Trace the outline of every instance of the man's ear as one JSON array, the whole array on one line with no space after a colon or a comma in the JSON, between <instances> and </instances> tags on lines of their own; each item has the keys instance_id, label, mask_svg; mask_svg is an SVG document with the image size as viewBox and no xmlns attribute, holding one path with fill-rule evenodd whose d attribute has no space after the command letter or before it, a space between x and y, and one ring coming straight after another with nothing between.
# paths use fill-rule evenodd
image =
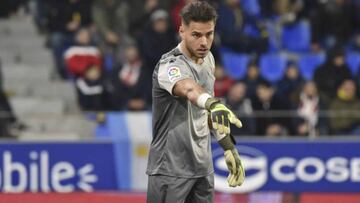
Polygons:
<instances>
[{"instance_id":1,"label":"man's ear","mask_svg":"<svg viewBox=\"0 0 360 203\"><path fill-rule=\"evenodd\" d=\"M185 25L181 24L183 25L180 25L179 30L179 34L181 38L184 38L185 32L185 28L186 30Z\"/></svg>"}]
</instances>

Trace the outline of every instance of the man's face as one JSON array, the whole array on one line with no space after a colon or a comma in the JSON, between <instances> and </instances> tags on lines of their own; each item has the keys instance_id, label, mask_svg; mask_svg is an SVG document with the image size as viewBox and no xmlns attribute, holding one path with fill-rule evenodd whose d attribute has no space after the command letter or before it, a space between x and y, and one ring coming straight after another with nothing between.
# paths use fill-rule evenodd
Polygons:
<instances>
[{"instance_id":1,"label":"man's face","mask_svg":"<svg viewBox=\"0 0 360 203\"><path fill-rule=\"evenodd\" d=\"M89 44L91 40L90 38L91 38L90 34L88 30L82 29L84 30L81 30L77 33L76 38L77 43L81 44L82 45L87 45Z\"/></svg>"},{"instance_id":2,"label":"man's face","mask_svg":"<svg viewBox=\"0 0 360 203\"><path fill-rule=\"evenodd\" d=\"M250 79L256 79L259 75L259 71L258 67L254 66L249 66L247 74Z\"/></svg>"},{"instance_id":3,"label":"man's face","mask_svg":"<svg viewBox=\"0 0 360 203\"><path fill-rule=\"evenodd\" d=\"M343 91L347 98L354 98L356 94L356 86L354 82L350 80L345 80L347 81L344 81L340 88L341 88L342 92Z\"/></svg>"},{"instance_id":4,"label":"man's face","mask_svg":"<svg viewBox=\"0 0 360 203\"><path fill-rule=\"evenodd\" d=\"M344 65L345 64L345 60L344 56L340 55L338 57L337 55L334 59L334 62L335 66L339 67Z\"/></svg>"},{"instance_id":5,"label":"man's face","mask_svg":"<svg viewBox=\"0 0 360 203\"><path fill-rule=\"evenodd\" d=\"M212 45L214 37L214 30L215 24L213 21L203 22L196 22L192 21L188 24L190 25L184 25L186 24L181 25L179 30L181 38L185 43L185 45L187 49L190 53L191 57L199 58L203 58L206 57Z\"/></svg>"},{"instance_id":6,"label":"man's face","mask_svg":"<svg viewBox=\"0 0 360 203\"><path fill-rule=\"evenodd\" d=\"M136 47L134 46L130 46L126 48L125 53L125 57L127 61L131 63L132 62L133 62L138 59L138 51Z\"/></svg>"},{"instance_id":7,"label":"man's face","mask_svg":"<svg viewBox=\"0 0 360 203\"><path fill-rule=\"evenodd\" d=\"M317 96L317 88L315 83L313 82L309 82L305 84L304 89L304 93L308 96L310 97Z\"/></svg>"},{"instance_id":8,"label":"man's face","mask_svg":"<svg viewBox=\"0 0 360 203\"><path fill-rule=\"evenodd\" d=\"M234 85L233 85L229 92L229 97L230 101L234 102L238 102L242 100L246 95L246 85L243 83L238 83Z\"/></svg>"},{"instance_id":9,"label":"man's face","mask_svg":"<svg viewBox=\"0 0 360 203\"><path fill-rule=\"evenodd\" d=\"M274 94L274 89L272 87L268 87L263 85L259 85L257 88L257 95L262 102L267 102L271 101L272 98Z\"/></svg>"},{"instance_id":10,"label":"man's face","mask_svg":"<svg viewBox=\"0 0 360 203\"><path fill-rule=\"evenodd\" d=\"M299 75L298 68L295 66L291 66L286 70L286 74L289 79L297 79Z\"/></svg>"},{"instance_id":11,"label":"man's face","mask_svg":"<svg viewBox=\"0 0 360 203\"><path fill-rule=\"evenodd\" d=\"M165 33L167 31L168 27L168 23L166 19L159 19L153 22L153 29L158 33Z\"/></svg>"}]
</instances>

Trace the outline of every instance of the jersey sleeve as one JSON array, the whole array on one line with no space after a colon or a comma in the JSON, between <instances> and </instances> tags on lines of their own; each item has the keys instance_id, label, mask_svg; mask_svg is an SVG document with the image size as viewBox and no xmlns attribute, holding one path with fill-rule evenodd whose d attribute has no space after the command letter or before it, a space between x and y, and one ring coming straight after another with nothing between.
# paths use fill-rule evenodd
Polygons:
<instances>
[{"instance_id":1,"label":"jersey sleeve","mask_svg":"<svg viewBox=\"0 0 360 203\"><path fill-rule=\"evenodd\" d=\"M190 78L194 79L194 77L190 69L187 64L179 59L174 60L176 61L171 61L167 63L163 64L159 67L158 78L158 80L160 87L166 90L171 94L173 95L173 89L176 83L181 80Z\"/></svg>"}]
</instances>

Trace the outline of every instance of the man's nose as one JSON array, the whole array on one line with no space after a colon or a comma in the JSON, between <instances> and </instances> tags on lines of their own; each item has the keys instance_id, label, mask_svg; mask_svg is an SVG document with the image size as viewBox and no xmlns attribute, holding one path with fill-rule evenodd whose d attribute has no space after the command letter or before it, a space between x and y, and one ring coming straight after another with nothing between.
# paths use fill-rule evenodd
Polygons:
<instances>
[{"instance_id":1,"label":"man's nose","mask_svg":"<svg viewBox=\"0 0 360 203\"><path fill-rule=\"evenodd\" d=\"M200 39L200 45L206 47L207 47L207 38L204 36L203 35Z\"/></svg>"}]
</instances>

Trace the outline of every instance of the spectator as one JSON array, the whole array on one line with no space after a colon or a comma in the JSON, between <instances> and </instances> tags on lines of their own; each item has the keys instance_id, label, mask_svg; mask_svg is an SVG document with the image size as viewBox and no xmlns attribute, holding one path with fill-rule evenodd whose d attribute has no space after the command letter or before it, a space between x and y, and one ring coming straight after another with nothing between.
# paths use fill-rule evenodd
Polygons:
<instances>
[{"instance_id":1,"label":"spectator","mask_svg":"<svg viewBox=\"0 0 360 203\"><path fill-rule=\"evenodd\" d=\"M178 31L181 24L181 19L179 14L182 8L187 4L195 0L179 0L172 6L171 11L171 16L172 22L174 26L174 30Z\"/></svg>"},{"instance_id":2,"label":"spectator","mask_svg":"<svg viewBox=\"0 0 360 203\"><path fill-rule=\"evenodd\" d=\"M25 0L1 0L0 3L0 18L4 17L5 18L6 18L12 15L17 12L20 6L25 3Z\"/></svg>"},{"instance_id":3,"label":"spectator","mask_svg":"<svg viewBox=\"0 0 360 203\"><path fill-rule=\"evenodd\" d=\"M226 98L226 103L234 112L241 120L243 124L243 128L232 128L231 131L234 135L254 135L255 133L255 121L253 117L252 118L253 111L251 101L250 99L246 97L246 84L243 82L238 82L230 88Z\"/></svg>"},{"instance_id":4,"label":"spectator","mask_svg":"<svg viewBox=\"0 0 360 203\"><path fill-rule=\"evenodd\" d=\"M295 134L299 135L314 136L321 134L323 135L328 133L326 123L326 118L320 114L320 111L323 110L323 105L320 99L315 83L312 81L307 81L303 86L301 91L299 95L297 104L295 108L297 112L298 116L294 121L295 127Z\"/></svg>"},{"instance_id":5,"label":"spectator","mask_svg":"<svg viewBox=\"0 0 360 203\"><path fill-rule=\"evenodd\" d=\"M319 1L319 4L316 10L312 14L310 20L311 20L312 40L312 48L315 52L323 48L327 49L337 44L344 45L349 38L355 30L354 29L356 26L356 22L354 22L356 19L354 15L357 13L354 6L352 5L351 1L341 0L329 0L325 1Z\"/></svg>"},{"instance_id":6,"label":"spectator","mask_svg":"<svg viewBox=\"0 0 360 203\"><path fill-rule=\"evenodd\" d=\"M50 46L52 50L54 58L55 64L56 69L59 75L62 79L66 79L67 75L63 61L63 54L66 49L73 43L73 37L76 32L79 28L89 26L91 23L91 19L90 8L91 4L90 1L84 0L75 0L57 1L53 0L49 2L49 9L47 21L48 21L49 39Z\"/></svg>"},{"instance_id":7,"label":"spectator","mask_svg":"<svg viewBox=\"0 0 360 203\"><path fill-rule=\"evenodd\" d=\"M313 13L317 11L319 6L322 2L318 0L302 0L303 2L303 9L301 13L302 16L307 19L310 19L311 15L313 15Z\"/></svg>"},{"instance_id":8,"label":"spectator","mask_svg":"<svg viewBox=\"0 0 360 203\"><path fill-rule=\"evenodd\" d=\"M300 19L300 14L303 8L303 1L301 0L274 0L272 4L272 10L273 10L272 14L271 19L269 23L268 29L274 29L272 30L268 30L273 33L274 33L274 39L273 39L276 47L282 47L282 35L283 27L286 26L290 26L299 21Z\"/></svg>"},{"instance_id":9,"label":"spectator","mask_svg":"<svg viewBox=\"0 0 360 203\"><path fill-rule=\"evenodd\" d=\"M177 43L175 33L172 28L169 24L169 20L168 13L164 10L157 10L150 15L151 23L146 29L143 36L140 39L141 49L144 60L146 67L150 68L149 73L152 73L157 63L163 54L171 50Z\"/></svg>"},{"instance_id":10,"label":"spectator","mask_svg":"<svg viewBox=\"0 0 360 203\"><path fill-rule=\"evenodd\" d=\"M287 120L283 115L277 116L273 114L278 112L276 111L283 110L288 110L288 107L284 104L283 104L282 100L275 95L275 91L269 82L261 82L257 87L256 94L256 98L253 104L253 109L257 112L256 119L256 134L259 135L277 136L278 135L287 135L288 131L289 130L285 127L290 125Z\"/></svg>"},{"instance_id":11,"label":"spectator","mask_svg":"<svg viewBox=\"0 0 360 203\"><path fill-rule=\"evenodd\" d=\"M48 30L46 28L47 20L47 16L49 16L48 11L49 13L50 1L48 0L34 0L34 21L39 33L44 33Z\"/></svg>"},{"instance_id":12,"label":"spectator","mask_svg":"<svg viewBox=\"0 0 360 203\"><path fill-rule=\"evenodd\" d=\"M356 86L354 80L344 80L338 89L337 96L335 99L333 99L330 105L330 110L336 115L330 117L330 126L332 134L345 135L343 134L350 135L360 135L360 118L359 114L360 106L360 100L356 96Z\"/></svg>"},{"instance_id":13,"label":"spectator","mask_svg":"<svg viewBox=\"0 0 360 203\"><path fill-rule=\"evenodd\" d=\"M123 0L95 0L92 7L92 16L97 29L100 35L101 43L106 51L110 48L109 52L115 51L117 56L119 56L118 51L121 53L121 49L128 43L132 41L128 34L129 24L129 9L127 3ZM120 48L120 50L117 49Z\"/></svg>"},{"instance_id":14,"label":"spectator","mask_svg":"<svg viewBox=\"0 0 360 203\"><path fill-rule=\"evenodd\" d=\"M261 14L263 18L270 18L273 14L273 1L265 0L257 0L261 9Z\"/></svg>"},{"instance_id":15,"label":"spectator","mask_svg":"<svg viewBox=\"0 0 360 203\"><path fill-rule=\"evenodd\" d=\"M244 28L247 23L252 23L256 27L259 23L252 19L248 19L241 7L239 1L235 0L227 0L221 3L220 3L218 11L219 17L217 25L217 30L220 36L222 44L236 51L241 52L252 52L259 53L263 52L267 50L268 42L268 36L265 29L259 28L260 35L258 36L245 34Z\"/></svg>"},{"instance_id":16,"label":"spectator","mask_svg":"<svg viewBox=\"0 0 360 203\"><path fill-rule=\"evenodd\" d=\"M214 75L215 75L216 80L215 81L214 88L215 96L218 97L225 97L231 87L235 82L235 80L230 77L225 73L224 69L220 64L216 64L215 71Z\"/></svg>"},{"instance_id":17,"label":"spectator","mask_svg":"<svg viewBox=\"0 0 360 203\"><path fill-rule=\"evenodd\" d=\"M128 34L128 20L129 10L127 4L123 0L118 1L114 0L95 0L92 7L92 14L94 22L103 40L104 41L109 44L118 44L120 41L125 40Z\"/></svg>"},{"instance_id":18,"label":"spectator","mask_svg":"<svg viewBox=\"0 0 360 203\"><path fill-rule=\"evenodd\" d=\"M139 55L137 47L134 45L129 45L125 50L125 55L126 59L124 63L117 68L112 76L113 90L112 94L113 104L113 108L116 110L144 110L149 108L151 103L151 83L149 75L151 75L146 71L148 70L144 65Z\"/></svg>"},{"instance_id":19,"label":"spectator","mask_svg":"<svg viewBox=\"0 0 360 203\"><path fill-rule=\"evenodd\" d=\"M91 66L101 67L101 57L99 49L95 46L91 44L91 38L90 31L85 28L81 28L77 33L75 37L75 45L70 47L64 54L67 70L71 75L76 77L80 77L84 75L87 68Z\"/></svg>"},{"instance_id":20,"label":"spectator","mask_svg":"<svg viewBox=\"0 0 360 203\"><path fill-rule=\"evenodd\" d=\"M150 17L153 12L158 9L165 9L163 10L169 11L170 9L170 5L172 1L166 0L138 0L134 1L128 1L129 5L131 11L137 11L130 14L129 19L130 24L129 33L136 38L140 38L141 37L146 26L149 22Z\"/></svg>"},{"instance_id":21,"label":"spectator","mask_svg":"<svg viewBox=\"0 0 360 203\"><path fill-rule=\"evenodd\" d=\"M277 87L277 93L280 97L285 99L288 104L288 106L292 106L295 102L296 98L300 89L304 83L304 80L299 71L297 64L293 61L289 61L287 65L287 68L285 74L282 79L278 82Z\"/></svg>"},{"instance_id":22,"label":"spectator","mask_svg":"<svg viewBox=\"0 0 360 203\"><path fill-rule=\"evenodd\" d=\"M78 101L80 108L84 111L101 111L106 109L105 102L105 93L102 75L102 62L100 53L99 49L95 46L91 44L91 35L89 30L85 28L81 28L76 34L75 39L75 45L70 47L64 54L65 59L65 63L68 71L75 79L75 85L77 92L78 97Z\"/></svg>"},{"instance_id":23,"label":"spectator","mask_svg":"<svg viewBox=\"0 0 360 203\"><path fill-rule=\"evenodd\" d=\"M345 61L344 50L338 47L334 47L334 48L328 51L326 62L316 69L314 76L314 80L318 88L321 99L324 101L325 105L329 104L330 100L336 96L336 92L338 88L343 81L352 77L350 70L348 66Z\"/></svg>"},{"instance_id":24,"label":"spectator","mask_svg":"<svg viewBox=\"0 0 360 203\"><path fill-rule=\"evenodd\" d=\"M352 1L353 10L354 14L353 21L354 19L355 23L354 30L355 28L354 34L355 35L351 36L349 46L350 50L360 52L360 12L356 12L360 10L360 1L358 0L354 0L356 1Z\"/></svg>"},{"instance_id":25,"label":"spectator","mask_svg":"<svg viewBox=\"0 0 360 203\"><path fill-rule=\"evenodd\" d=\"M83 111L102 111L106 110L105 101L105 92L104 85L101 73L101 68L95 64L89 66L85 69L84 74L76 79L75 84L77 92L78 98L78 102L80 106Z\"/></svg>"},{"instance_id":26,"label":"spectator","mask_svg":"<svg viewBox=\"0 0 360 203\"><path fill-rule=\"evenodd\" d=\"M263 78L260 74L259 67L256 61L257 60L253 60L249 62L247 66L247 72L245 77L243 81L244 81L247 86L247 97L250 98L253 103L256 96L256 92L257 86L261 83L267 82L265 78Z\"/></svg>"},{"instance_id":27,"label":"spectator","mask_svg":"<svg viewBox=\"0 0 360 203\"><path fill-rule=\"evenodd\" d=\"M295 22L299 19L299 16L303 8L303 1L301 0L273 0L273 6L272 4L274 17L275 17L278 24L283 25L287 25L291 24Z\"/></svg>"}]
</instances>

